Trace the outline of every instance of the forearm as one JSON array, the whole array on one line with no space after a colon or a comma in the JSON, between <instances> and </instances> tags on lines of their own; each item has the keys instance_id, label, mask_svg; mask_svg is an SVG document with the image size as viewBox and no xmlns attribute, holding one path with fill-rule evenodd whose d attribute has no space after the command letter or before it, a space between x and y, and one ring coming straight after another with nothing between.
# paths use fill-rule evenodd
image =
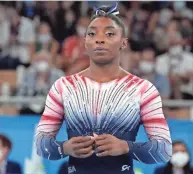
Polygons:
<instances>
[{"instance_id":1,"label":"forearm","mask_svg":"<svg viewBox=\"0 0 193 174\"><path fill-rule=\"evenodd\" d=\"M128 141L129 149L129 155L134 159L144 163L149 164L164 163L168 162L172 155L172 145L171 143L164 140L158 140L154 139L148 142L139 143Z\"/></svg>"},{"instance_id":2,"label":"forearm","mask_svg":"<svg viewBox=\"0 0 193 174\"><path fill-rule=\"evenodd\" d=\"M56 160L61 159L67 156L64 154L63 143L65 142L56 141L56 139L54 135L50 135L38 134L40 135L36 136L36 142L37 154L42 157L49 160Z\"/></svg>"}]
</instances>

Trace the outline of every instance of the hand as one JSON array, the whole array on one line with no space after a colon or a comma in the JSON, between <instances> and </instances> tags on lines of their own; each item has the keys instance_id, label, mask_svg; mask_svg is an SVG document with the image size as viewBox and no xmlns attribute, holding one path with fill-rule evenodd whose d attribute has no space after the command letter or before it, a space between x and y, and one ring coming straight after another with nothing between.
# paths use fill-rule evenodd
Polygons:
<instances>
[{"instance_id":1,"label":"hand","mask_svg":"<svg viewBox=\"0 0 193 174\"><path fill-rule=\"evenodd\" d=\"M128 153L129 151L129 147L127 142L123 140L121 140L117 138L116 137L109 134L102 134L104 135L99 135L95 138L95 142L97 154L96 155L100 157L109 156L117 156Z\"/></svg>"},{"instance_id":2,"label":"hand","mask_svg":"<svg viewBox=\"0 0 193 174\"><path fill-rule=\"evenodd\" d=\"M69 140L63 144L64 153L71 156L78 158L86 158L92 155L94 151L93 150L94 138L93 138L89 136L82 136L78 137L74 137Z\"/></svg>"}]
</instances>

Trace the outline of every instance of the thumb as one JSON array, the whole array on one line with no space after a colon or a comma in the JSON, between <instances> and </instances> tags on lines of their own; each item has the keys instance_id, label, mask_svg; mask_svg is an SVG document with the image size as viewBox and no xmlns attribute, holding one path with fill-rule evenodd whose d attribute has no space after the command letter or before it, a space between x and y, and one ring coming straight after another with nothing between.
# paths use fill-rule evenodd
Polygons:
<instances>
[{"instance_id":1,"label":"thumb","mask_svg":"<svg viewBox=\"0 0 193 174\"><path fill-rule=\"evenodd\" d=\"M95 133L93 133L94 138L97 138L99 136Z\"/></svg>"}]
</instances>

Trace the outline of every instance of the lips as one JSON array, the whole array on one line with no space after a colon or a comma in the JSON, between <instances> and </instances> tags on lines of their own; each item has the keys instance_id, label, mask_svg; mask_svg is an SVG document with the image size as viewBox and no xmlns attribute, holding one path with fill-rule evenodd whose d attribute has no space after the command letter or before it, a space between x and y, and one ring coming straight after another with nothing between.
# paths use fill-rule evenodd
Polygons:
<instances>
[{"instance_id":1,"label":"lips","mask_svg":"<svg viewBox=\"0 0 193 174\"><path fill-rule=\"evenodd\" d=\"M107 51L109 50L102 47L98 47L94 49L94 51L98 52L102 52Z\"/></svg>"}]
</instances>

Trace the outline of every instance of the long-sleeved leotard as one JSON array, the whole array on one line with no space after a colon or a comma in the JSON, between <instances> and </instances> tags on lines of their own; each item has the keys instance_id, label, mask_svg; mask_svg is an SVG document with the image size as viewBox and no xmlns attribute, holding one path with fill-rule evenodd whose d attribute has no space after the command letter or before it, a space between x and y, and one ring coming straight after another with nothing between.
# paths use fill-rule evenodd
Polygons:
<instances>
[{"instance_id":1,"label":"long-sleeved leotard","mask_svg":"<svg viewBox=\"0 0 193 174\"><path fill-rule=\"evenodd\" d=\"M166 162L170 159L172 152L172 148L170 134L168 126L163 114L161 98L156 88L149 82L131 74L121 78L105 83L99 83L81 75L76 74L71 76L63 77L56 81L52 87L47 97L45 109L37 129L36 139L37 151L39 155L45 158L53 160L65 157L62 146L63 142L57 142L55 138L64 120L66 121L68 138L79 136L93 135L93 133L100 134L106 133L111 134L119 138L127 141L129 145L129 153L127 154L115 157L97 157L94 153L90 158L81 159L70 157L69 160L70 169L69 173L82 174L98 173L103 174L113 173L118 174L124 173L133 174L133 159L149 164ZM143 125L150 141L144 142L135 142L138 131L141 124Z\"/></svg>"}]
</instances>

